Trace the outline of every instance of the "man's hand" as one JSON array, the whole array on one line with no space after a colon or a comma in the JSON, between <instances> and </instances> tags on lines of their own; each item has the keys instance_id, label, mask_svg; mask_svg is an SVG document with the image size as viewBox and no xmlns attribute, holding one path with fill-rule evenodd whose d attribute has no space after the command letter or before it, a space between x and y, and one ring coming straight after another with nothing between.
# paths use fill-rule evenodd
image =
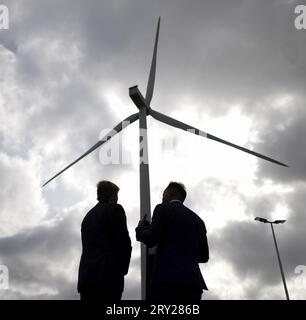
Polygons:
<instances>
[{"instance_id":1,"label":"man's hand","mask_svg":"<svg viewBox=\"0 0 306 320\"><path fill-rule=\"evenodd\" d=\"M149 226L150 224L150 223L147 219L147 214L145 214L143 218L139 221L138 226L138 227Z\"/></svg>"}]
</instances>

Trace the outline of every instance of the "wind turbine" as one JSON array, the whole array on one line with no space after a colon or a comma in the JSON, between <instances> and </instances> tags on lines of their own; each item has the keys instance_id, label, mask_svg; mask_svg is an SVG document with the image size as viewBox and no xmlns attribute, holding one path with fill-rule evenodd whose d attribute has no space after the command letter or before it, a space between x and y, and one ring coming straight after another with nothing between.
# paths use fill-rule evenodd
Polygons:
<instances>
[{"instance_id":1,"label":"wind turbine","mask_svg":"<svg viewBox=\"0 0 306 320\"><path fill-rule=\"evenodd\" d=\"M152 99L154 88L156 69L156 63L160 24L160 17L159 17L157 26L152 61L147 86L146 94L144 98L137 86L129 87L129 96L139 110L137 113L131 115L118 124L106 135L81 156L67 166L44 183L43 187L79 161L110 140L113 136L121 131L130 124L139 119L139 131L140 161L139 165L140 179L140 218L142 219L146 213L149 220L151 217L150 194L149 170L147 132L147 115L151 115L155 119L169 125L189 132L227 145L276 164L287 167L287 165L271 158L225 140L200 130L194 127L163 114L152 109L150 104ZM141 291L142 299L146 299L147 265L147 248L141 243Z\"/></svg>"}]
</instances>

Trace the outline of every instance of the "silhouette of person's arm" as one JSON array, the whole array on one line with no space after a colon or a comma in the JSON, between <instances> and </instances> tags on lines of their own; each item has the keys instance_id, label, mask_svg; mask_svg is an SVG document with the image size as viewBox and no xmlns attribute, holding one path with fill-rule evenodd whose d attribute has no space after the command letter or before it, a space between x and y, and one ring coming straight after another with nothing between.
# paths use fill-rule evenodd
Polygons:
<instances>
[{"instance_id":1,"label":"silhouette of person's arm","mask_svg":"<svg viewBox=\"0 0 306 320\"><path fill-rule=\"evenodd\" d=\"M165 221L166 217L165 214L162 209L162 205L160 204L155 207L152 218L152 223L149 225L141 225L137 227L136 228L136 237L137 241L141 241L149 247L153 247L157 245L162 237L165 226Z\"/></svg>"},{"instance_id":2,"label":"silhouette of person's arm","mask_svg":"<svg viewBox=\"0 0 306 320\"><path fill-rule=\"evenodd\" d=\"M199 250L199 263L204 263L208 262L209 258L209 250L207 238L207 233L205 225L203 221L202 220L200 226L201 232Z\"/></svg>"},{"instance_id":3,"label":"silhouette of person's arm","mask_svg":"<svg viewBox=\"0 0 306 320\"><path fill-rule=\"evenodd\" d=\"M128 231L127 226L125 211L121 205L116 205L116 208L114 216L116 216L116 219L114 229L114 235L115 239L113 240L117 243L118 249L118 253L120 258L121 266L121 270L125 276L128 272L130 261L132 248L131 246L131 242Z\"/></svg>"}]
</instances>

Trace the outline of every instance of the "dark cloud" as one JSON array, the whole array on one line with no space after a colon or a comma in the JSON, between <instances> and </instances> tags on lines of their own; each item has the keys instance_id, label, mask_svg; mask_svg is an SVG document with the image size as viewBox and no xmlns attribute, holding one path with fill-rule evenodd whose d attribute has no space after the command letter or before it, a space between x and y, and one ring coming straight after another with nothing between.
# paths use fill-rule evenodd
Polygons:
<instances>
[{"instance_id":1,"label":"dark cloud","mask_svg":"<svg viewBox=\"0 0 306 320\"><path fill-rule=\"evenodd\" d=\"M217 97L225 102L245 101L249 103L259 97L285 91L295 91L303 89L303 76L299 71L305 64L305 34L294 29L294 3L289 4L284 1L194 1L190 2L180 1L144 2L130 1L128 5L122 1L109 3L98 1L83 2L82 1L30 1L18 8L24 13L17 23L21 40L32 35L38 38L60 39L68 50L75 44L83 55L82 66L82 74L89 74L96 79L97 75L109 81L116 81L127 87L137 82L144 89L147 79L147 72L149 68L156 17L162 15L162 22L158 67L157 102L161 109L167 104L167 109L176 107L176 100L187 94L203 106L202 100L215 102ZM221 108L220 100L217 105L206 106L205 112L225 112L226 104ZM37 66L41 60L32 56L32 62L28 61L24 67ZM38 72L36 68L32 68L32 72ZM244 107L248 110L248 104Z\"/></svg>"},{"instance_id":2,"label":"dark cloud","mask_svg":"<svg viewBox=\"0 0 306 320\"><path fill-rule=\"evenodd\" d=\"M8 297L20 299L33 298L56 298L60 297L64 298L64 293L66 292L66 298L75 296L76 287L76 275L80 250L79 227L78 223L80 219L76 219L76 212L72 212L59 221L54 221L48 225L26 229L13 236L2 238L0 240L1 262L9 268L10 289L8 293L4 292L3 297ZM71 290L74 285L74 291Z\"/></svg>"},{"instance_id":3,"label":"dark cloud","mask_svg":"<svg viewBox=\"0 0 306 320\"><path fill-rule=\"evenodd\" d=\"M256 215L266 217L271 220L270 212L273 205L273 200L264 199L262 202L263 206L259 205L248 209L253 213L250 221L229 223L228 225L216 234L210 236L211 251L221 260L227 261L234 267L236 275L242 282L247 281L253 281L254 285L246 294L246 298L255 299L260 297L260 292L261 288L274 286L281 283L281 278L270 225L257 222L253 220ZM288 285L291 280L291 288L289 284L289 291L294 292L295 288L293 285L296 278L294 271L298 265L305 265L306 257L304 247L305 239L305 229L306 221L304 213L305 203L305 186L301 186L297 191L286 196L286 203L289 205L290 213L285 224L274 226L276 236Z\"/></svg>"},{"instance_id":4,"label":"dark cloud","mask_svg":"<svg viewBox=\"0 0 306 320\"><path fill-rule=\"evenodd\" d=\"M225 259L231 262L235 269L238 276L241 281L245 281L249 277L253 277L260 278L260 283L265 285L278 283L279 279L279 275L277 267L277 260L273 259L274 251L271 232L268 225L255 224L252 220L251 222L241 223L236 222L228 226L220 232L220 236L211 238L210 242L212 251L218 253L220 259Z\"/></svg>"},{"instance_id":5,"label":"dark cloud","mask_svg":"<svg viewBox=\"0 0 306 320\"><path fill-rule=\"evenodd\" d=\"M254 147L263 151L264 153L276 156L290 166L287 168L267 165L261 162L258 171L258 176L261 178L269 178L282 183L293 184L305 181L306 165L306 151L305 139L306 133L304 124L306 120L304 109L305 109L305 96L301 94L301 96L293 100L285 111L281 111L275 110L268 114L271 122L261 129L260 138L261 142Z\"/></svg>"}]
</instances>

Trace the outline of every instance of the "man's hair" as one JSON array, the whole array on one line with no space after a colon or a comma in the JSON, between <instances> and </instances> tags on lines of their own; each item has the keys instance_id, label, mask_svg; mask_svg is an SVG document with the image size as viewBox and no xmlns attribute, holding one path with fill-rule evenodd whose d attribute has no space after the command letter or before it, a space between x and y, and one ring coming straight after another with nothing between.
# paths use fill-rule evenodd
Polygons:
<instances>
[{"instance_id":1,"label":"man's hair","mask_svg":"<svg viewBox=\"0 0 306 320\"><path fill-rule=\"evenodd\" d=\"M119 192L119 187L113 183L112 182L103 180L103 181L98 182L97 187L97 197L98 201L105 202L109 202L112 198L114 196Z\"/></svg>"},{"instance_id":2,"label":"man's hair","mask_svg":"<svg viewBox=\"0 0 306 320\"><path fill-rule=\"evenodd\" d=\"M185 187L183 183L174 182L170 182L166 189L171 195L172 196L176 197L179 200L183 202L184 202L185 199L187 194Z\"/></svg>"}]
</instances>

